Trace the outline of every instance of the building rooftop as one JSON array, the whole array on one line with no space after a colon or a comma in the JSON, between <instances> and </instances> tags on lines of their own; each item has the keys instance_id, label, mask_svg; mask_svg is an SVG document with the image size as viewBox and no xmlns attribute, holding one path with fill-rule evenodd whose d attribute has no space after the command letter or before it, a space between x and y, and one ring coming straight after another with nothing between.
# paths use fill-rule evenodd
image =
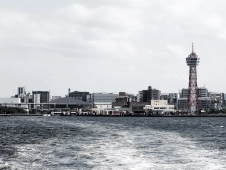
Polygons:
<instances>
[{"instance_id":1,"label":"building rooftop","mask_svg":"<svg viewBox=\"0 0 226 170\"><path fill-rule=\"evenodd\" d=\"M55 100L51 100L49 103L64 104L69 104L84 105L90 105L90 103L82 101L83 100L79 100L72 97L63 97L65 98L60 98Z\"/></svg>"}]
</instances>

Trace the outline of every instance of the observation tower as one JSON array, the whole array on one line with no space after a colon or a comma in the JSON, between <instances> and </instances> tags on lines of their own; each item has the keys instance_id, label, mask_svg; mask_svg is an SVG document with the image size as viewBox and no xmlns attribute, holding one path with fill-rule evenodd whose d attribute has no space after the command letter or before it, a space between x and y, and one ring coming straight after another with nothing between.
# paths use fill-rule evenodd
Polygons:
<instances>
[{"instance_id":1,"label":"observation tower","mask_svg":"<svg viewBox=\"0 0 226 170\"><path fill-rule=\"evenodd\" d=\"M198 66L200 60L194 51L193 44L192 42L192 53L186 58L186 62L189 67L189 79L188 96L188 101L187 108L188 112L192 114L196 112L196 111L200 109L200 107L198 98L198 94L197 77L197 71L196 66Z\"/></svg>"}]
</instances>

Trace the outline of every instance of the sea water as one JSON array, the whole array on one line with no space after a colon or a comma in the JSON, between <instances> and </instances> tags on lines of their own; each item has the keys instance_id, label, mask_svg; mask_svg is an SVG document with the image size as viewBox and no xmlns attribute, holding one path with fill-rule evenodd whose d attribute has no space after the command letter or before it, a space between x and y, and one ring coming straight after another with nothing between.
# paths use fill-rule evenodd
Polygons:
<instances>
[{"instance_id":1,"label":"sea water","mask_svg":"<svg viewBox=\"0 0 226 170\"><path fill-rule=\"evenodd\" d=\"M40 170L49 169L58 170L79 169L84 170L88 169L101 170L152 170L162 170L166 169L177 170L185 169L194 170L198 169L219 170L226 170L226 118L206 117L91 117L73 116L63 117L59 116L45 117L16 117L0 117L0 169L25 170Z\"/></svg>"}]
</instances>

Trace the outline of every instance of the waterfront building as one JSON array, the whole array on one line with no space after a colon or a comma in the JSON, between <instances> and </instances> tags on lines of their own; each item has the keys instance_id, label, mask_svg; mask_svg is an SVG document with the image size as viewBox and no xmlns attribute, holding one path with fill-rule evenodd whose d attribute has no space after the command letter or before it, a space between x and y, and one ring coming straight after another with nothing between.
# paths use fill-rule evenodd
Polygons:
<instances>
[{"instance_id":1,"label":"waterfront building","mask_svg":"<svg viewBox=\"0 0 226 170\"><path fill-rule=\"evenodd\" d=\"M99 102L95 102L94 105L95 108L99 110L103 110L107 108L112 108L112 102L102 102L104 103Z\"/></svg>"},{"instance_id":2,"label":"waterfront building","mask_svg":"<svg viewBox=\"0 0 226 170\"><path fill-rule=\"evenodd\" d=\"M100 114L100 113L102 114L105 109L108 109L112 107L112 102L115 102L116 98L120 95L119 94L113 93L92 93L92 102L94 107L93 110L96 114Z\"/></svg>"},{"instance_id":3,"label":"waterfront building","mask_svg":"<svg viewBox=\"0 0 226 170\"><path fill-rule=\"evenodd\" d=\"M212 107L212 102L211 98L207 97L200 97L199 96L198 101L199 99L200 109L211 109ZM183 111L187 111L187 109L188 99L186 98L180 98L179 100L178 98L178 103L177 105L178 109Z\"/></svg>"},{"instance_id":4,"label":"waterfront building","mask_svg":"<svg viewBox=\"0 0 226 170\"><path fill-rule=\"evenodd\" d=\"M145 112L145 108L144 110L145 105L147 105L151 103L149 102L133 102L129 104L129 108L131 108L132 112L136 114L144 114Z\"/></svg>"},{"instance_id":5,"label":"waterfront building","mask_svg":"<svg viewBox=\"0 0 226 170\"><path fill-rule=\"evenodd\" d=\"M173 112L175 111L175 107L174 105L170 105L168 104L168 100L151 100L151 104L145 105L144 108L146 114L154 114L158 115L159 114L163 114L165 112Z\"/></svg>"},{"instance_id":6,"label":"waterfront building","mask_svg":"<svg viewBox=\"0 0 226 170\"><path fill-rule=\"evenodd\" d=\"M198 88L198 93L197 91L198 96L199 108L202 109L209 109L213 108L213 104L212 104L213 99L210 98L209 95L208 89L205 87L202 87ZM187 88L183 88L179 94L180 98L179 100L178 98L177 106L179 110L187 111L186 108L187 110L188 102L188 95L189 90Z\"/></svg>"},{"instance_id":7,"label":"waterfront building","mask_svg":"<svg viewBox=\"0 0 226 170\"><path fill-rule=\"evenodd\" d=\"M112 102L112 108L118 108L127 107L130 105L126 102L127 103L123 102L119 102L115 101L117 102Z\"/></svg>"},{"instance_id":8,"label":"waterfront building","mask_svg":"<svg viewBox=\"0 0 226 170\"><path fill-rule=\"evenodd\" d=\"M156 89L154 89L150 86L149 85L147 90L143 90L138 92L138 97L137 101L140 102L151 102L151 100L160 100L161 91L160 91Z\"/></svg>"},{"instance_id":9,"label":"waterfront building","mask_svg":"<svg viewBox=\"0 0 226 170\"><path fill-rule=\"evenodd\" d=\"M89 109L91 106L91 104L87 102L85 102L81 100L76 99L72 97L64 97L62 98L57 99L53 100L52 100L49 102L45 104L43 104L43 109L46 110L61 110L59 111L66 110L74 110L85 109Z\"/></svg>"},{"instance_id":10,"label":"waterfront building","mask_svg":"<svg viewBox=\"0 0 226 170\"><path fill-rule=\"evenodd\" d=\"M156 105L152 105L153 104L149 105L145 105L144 108L146 114L160 115L164 114L168 112L169 113L175 112L175 110L174 105L162 104Z\"/></svg>"},{"instance_id":11,"label":"waterfront building","mask_svg":"<svg viewBox=\"0 0 226 170\"><path fill-rule=\"evenodd\" d=\"M144 106L150 104L150 102L126 102L128 103L122 102L113 102L112 104L112 108L121 109L127 110L128 112L139 113L144 113Z\"/></svg>"},{"instance_id":12,"label":"waterfront building","mask_svg":"<svg viewBox=\"0 0 226 170\"><path fill-rule=\"evenodd\" d=\"M32 91L33 102L34 102L34 98L35 94L40 94L40 103L45 103L50 101L50 92L48 91Z\"/></svg>"},{"instance_id":13,"label":"waterfront building","mask_svg":"<svg viewBox=\"0 0 226 170\"><path fill-rule=\"evenodd\" d=\"M104 112L104 110L109 109L113 108L112 107L112 102L102 102L104 103L98 102L94 102L96 103L93 103L92 111L96 113L97 114L103 114Z\"/></svg>"},{"instance_id":14,"label":"waterfront building","mask_svg":"<svg viewBox=\"0 0 226 170\"><path fill-rule=\"evenodd\" d=\"M0 98L0 106L8 107L17 108L15 107L20 108L22 108L27 111L28 111L28 107L29 107L27 104L21 103L21 98L17 98L13 97L15 98Z\"/></svg>"},{"instance_id":15,"label":"waterfront building","mask_svg":"<svg viewBox=\"0 0 226 170\"><path fill-rule=\"evenodd\" d=\"M200 105L200 109L217 109L219 110L223 108L225 104L225 100L226 96L224 93L210 92L208 92L207 88L203 87L202 88L198 88L198 98ZM188 89L183 88L180 94L180 99L178 99L178 109L186 111L186 107L187 101L186 100L188 96Z\"/></svg>"},{"instance_id":16,"label":"waterfront building","mask_svg":"<svg viewBox=\"0 0 226 170\"><path fill-rule=\"evenodd\" d=\"M119 94L113 93L92 93L92 102L94 103L98 103L96 102L101 103L106 103L104 102L109 103L115 102L116 98L119 97Z\"/></svg>"},{"instance_id":17,"label":"waterfront building","mask_svg":"<svg viewBox=\"0 0 226 170\"><path fill-rule=\"evenodd\" d=\"M90 103L91 101L91 94L88 92L82 92L78 91L70 92L70 89L69 91L69 97L71 97L82 101Z\"/></svg>"},{"instance_id":18,"label":"waterfront building","mask_svg":"<svg viewBox=\"0 0 226 170\"><path fill-rule=\"evenodd\" d=\"M202 87L198 88L198 97L209 97L208 89L205 87ZM180 98L188 98L188 92L189 92L188 88L183 88L180 93Z\"/></svg>"},{"instance_id":19,"label":"waterfront building","mask_svg":"<svg viewBox=\"0 0 226 170\"><path fill-rule=\"evenodd\" d=\"M1 107L2 105L3 107L5 103L16 103L14 104L18 103L21 103L21 99L19 98L0 98Z\"/></svg>"},{"instance_id":20,"label":"waterfront building","mask_svg":"<svg viewBox=\"0 0 226 170\"><path fill-rule=\"evenodd\" d=\"M161 105L168 105L168 100L151 100L151 104L152 106Z\"/></svg>"}]
</instances>

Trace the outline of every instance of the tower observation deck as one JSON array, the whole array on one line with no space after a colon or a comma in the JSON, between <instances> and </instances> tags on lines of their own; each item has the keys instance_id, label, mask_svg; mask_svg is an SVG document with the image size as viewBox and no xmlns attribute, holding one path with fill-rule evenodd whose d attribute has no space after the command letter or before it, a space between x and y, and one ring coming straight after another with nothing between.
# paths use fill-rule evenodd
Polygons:
<instances>
[{"instance_id":1,"label":"tower observation deck","mask_svg":"<svg viewBox=\"0 0 226 170\"><path fill-rule=\"evenodd\" d=\"M188 94L188 98L187 111L192 114L192 113L196 113L194 112L200 109L200 107L198 98L198 94L197 77L197 71L196 66L198 66L200 60L194 51L193 44L192 45L192 53L186 58L186 62L189 67L189 83Z\"/></svg>"}]
</instances>

